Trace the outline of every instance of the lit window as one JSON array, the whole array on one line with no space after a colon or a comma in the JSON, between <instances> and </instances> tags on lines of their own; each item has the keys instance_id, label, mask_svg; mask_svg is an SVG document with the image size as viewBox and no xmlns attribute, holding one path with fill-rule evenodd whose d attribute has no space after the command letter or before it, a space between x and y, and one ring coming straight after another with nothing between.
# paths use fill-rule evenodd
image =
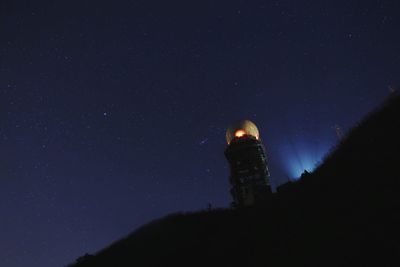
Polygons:
<instances>
[{"instance_id":1,"label":"lit window","mask_svg":"<svg viewBox=\"0 0 400 267\"><path fill-rule=\"evenodd\" d=\"M235 137L239 138L245 135L247 133L243 130L239 130L235 132Z\"/></svg>"}]
</instances>

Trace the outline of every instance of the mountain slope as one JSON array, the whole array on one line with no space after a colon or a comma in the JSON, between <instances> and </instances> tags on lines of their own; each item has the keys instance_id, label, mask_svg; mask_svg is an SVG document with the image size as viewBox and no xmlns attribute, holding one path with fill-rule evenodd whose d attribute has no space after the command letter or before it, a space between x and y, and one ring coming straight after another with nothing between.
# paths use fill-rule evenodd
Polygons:
<instances>
[{"instance_id":1,"label":"mountain slope","mask_svg":"<svg viewBox=\"0 0 400 267\"><path fill-rule=\"evenodd\" d=\"M86 256L71 266L77 267L126 266L331 266L400 266L400 189L400 97L394 94L377 110L369 115L343 139L341 143L313 173L304 176L301 180L284 186L266 202L256 207L234 210L229 209L187 214L176 214L148 224L93 256Z\"/></svg>"}]
</instances>

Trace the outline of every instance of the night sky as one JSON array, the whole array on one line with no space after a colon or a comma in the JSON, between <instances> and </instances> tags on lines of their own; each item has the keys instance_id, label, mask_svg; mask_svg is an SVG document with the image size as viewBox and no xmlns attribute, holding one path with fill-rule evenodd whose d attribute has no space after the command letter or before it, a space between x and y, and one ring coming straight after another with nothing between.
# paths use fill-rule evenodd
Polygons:
<instances>
[{"instance_id":1,"label":"night sky","mask_svg":"<svg viewBox=\"0 0 400 267\"><path fill-rule=\"evenodd\" d=\"M231 200L228 181L229 170L224 155L226 129L232 122L242 119L250 119L258 125L261 137L266 147L273 186L299 176L303 169L311 170L336 143L335 125L347 130L385 99L389 93L388 85L399 85L400 47L400 1L232 1L102 1L31 1L1 0L0 7L0 267L49 267L66 265L87 252L93 253L150 221L173 212L204 210L210 202L215 207L228 207Z\"/></svg>"}]
</instances>

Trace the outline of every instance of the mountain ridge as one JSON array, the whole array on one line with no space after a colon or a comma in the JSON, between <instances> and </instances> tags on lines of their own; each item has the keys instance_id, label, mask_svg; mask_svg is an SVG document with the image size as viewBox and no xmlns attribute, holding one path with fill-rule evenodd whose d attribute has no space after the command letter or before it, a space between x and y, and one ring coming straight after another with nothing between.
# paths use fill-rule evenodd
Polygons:
<instances>
[{"instance_id":1,"label":"mountain ridge","mask_svg":"<svg viewBox=\"0 0 400 267\"><path fill-rule=\"evenodd\" d=\"M343 138L337 146L312 173L305 173L300 180L280 186L277 193L271 195L269 199L257 206L238 209L223 209L182 214L173 214L145 225L126 237L114 243L93 256L85 255L69 266L73 267L130 266L243 266L286 266L295 264L302 266L357 266L361 265L400 266L400 232L397 226L400 225L400 177L398 168L400 164L400 97L398 93L392 93L390 97L378 108L369 114Z\"/></svg>"}]
</instances>

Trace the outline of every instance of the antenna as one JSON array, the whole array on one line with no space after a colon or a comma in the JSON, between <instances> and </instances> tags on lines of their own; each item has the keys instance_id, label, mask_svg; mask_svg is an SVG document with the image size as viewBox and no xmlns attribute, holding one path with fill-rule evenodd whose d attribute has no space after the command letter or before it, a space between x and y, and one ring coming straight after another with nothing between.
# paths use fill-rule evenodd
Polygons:
<instances>
[{"instance_id":1,"label":"antenna","mask_svg":"<svg viewBox=\"0 0 400 267\"><path fill-rule=\"evenodd\" d=\"M343 132L340 126L336 124L334 127L336 134L336 135L339 141L340 140L343 138Z\"/></svg>"}]
</instances>

